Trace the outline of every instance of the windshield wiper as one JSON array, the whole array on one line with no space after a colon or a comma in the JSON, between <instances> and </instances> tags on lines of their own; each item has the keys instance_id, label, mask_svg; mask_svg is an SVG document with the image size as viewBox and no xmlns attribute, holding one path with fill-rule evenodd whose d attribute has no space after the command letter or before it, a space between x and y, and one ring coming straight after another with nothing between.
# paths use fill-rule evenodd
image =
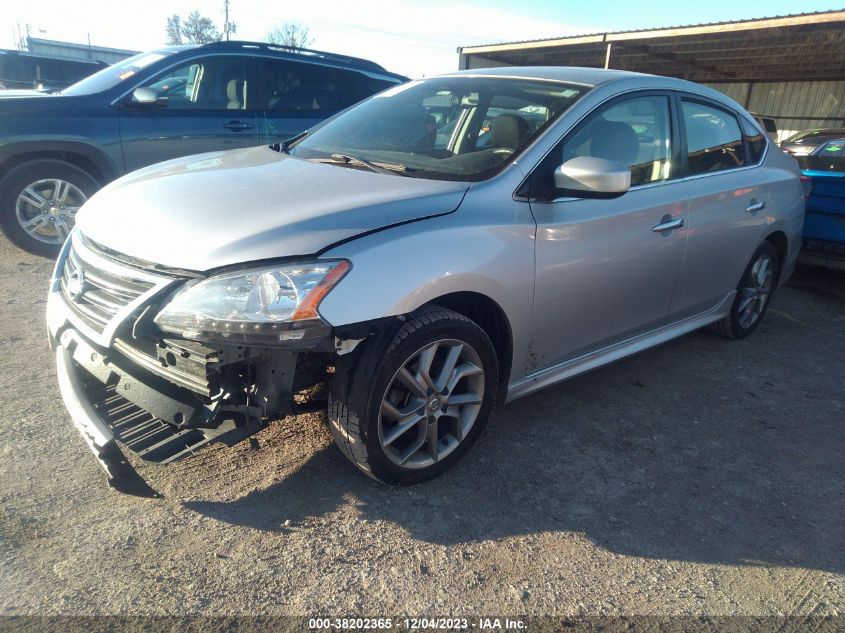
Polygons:
<instances>
[{"instance_id":1,"label":"windshield wiper","mask_svg":"<svg viewBox=\"0 0 845 633\"><path fill-rule=\"evenodd\" d=\"M330 157L330 161L336 163L340 161L348 165L353 164L365 167L377 173L390 174L403 173L409 171L408 167L402 164L395 163L372 162L361 158L339 153L333 153Z\"/></svg>"},{"instance_id":2,"label":"windshield wiper","mask_svg":"<svg viewBox=\"0 0 845 633\"><path fill-rule=\"evenodd\" d=\"M286 154L290 153L291 146L299 141L309 134L309 130L306 130L290 138L275 144L271 144L270 147L276 151Z\"/></svg>"}]
</instances>

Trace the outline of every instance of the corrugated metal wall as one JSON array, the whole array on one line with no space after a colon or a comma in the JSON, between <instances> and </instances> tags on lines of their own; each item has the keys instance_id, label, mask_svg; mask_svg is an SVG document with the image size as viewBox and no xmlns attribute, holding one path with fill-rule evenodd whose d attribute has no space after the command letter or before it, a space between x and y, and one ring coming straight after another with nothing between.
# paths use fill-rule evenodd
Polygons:
<instances>
[{"instance_id":1,"label":"corrugated metal wall","mask_svg":"<svg viewBox=\"0 0 845 633\"><path fill-rule=\"evenodd\" d=\"M782 140L798 131L815 128L838 127L845 128L845 81L794 81L790 82L724 82L702 84L720 91L727 95L752 112L774 118L778 127L778 140ZM460 68L485 68L509 65L502 62L491 60L481 55L461 55Z\"/></svg>"},{"instance_id":2,"label":"corrugated metal wall","mask_svg":"<svg viewBox=\"0 0 845 633\"><path fill-rule=\"evenodd\" d=\"M780 141L798 131L814 128L835 127L845 127L845 81L814 81L812 82L769 82L753 83L745 82L705 84L733 98L750 111L774 118L778 126Z\"/></svg>"},{"instance_id":3,"label":"corrugated metal wall","mask_svg":"<svg viewBox=\"0 0 845 633\"><path fill-rule=\"evenodd\" d=\"M511 66L512 64L493 60L477 55L469 55L465 56L461 55L461 59L459 64L460 69L472 69L489 68Z\"/></svg>"}]
</instances>

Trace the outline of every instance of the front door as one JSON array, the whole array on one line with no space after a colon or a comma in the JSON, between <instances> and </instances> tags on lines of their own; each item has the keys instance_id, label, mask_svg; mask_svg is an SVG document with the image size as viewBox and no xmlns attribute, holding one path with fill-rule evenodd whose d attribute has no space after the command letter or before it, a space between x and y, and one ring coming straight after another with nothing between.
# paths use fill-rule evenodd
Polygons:
<instances>
[{"instance_id":1,"label":"front door","mask_svg":"<svg viewBox=\"0 0 845 633\"><path fill-rule=\"evenodd\" d=\"M158 103L142 104L134 103L130 94L121 106L120 131L126 172L154 163L186 155L253 146L259 144L255 103L256 94L253 69L253 58L249 56L208 56L194 59L157 75L142 85L155 91L159 98Z\"/></svg>"},{"instance_id":2,"label":"front door","mask_svg":"<svg viewBox=\"0 0 845 633\"><path fill-rule=\"evenodd\" d=\"M683 225L689 208L684 184L675 178L678 158L673 156L673 139L677 137L668 95L655 93L617 100L605 105L570 133L531 175L531 207L537 226L535 296L532 335L536 371L665 325L674 288L683 260L687 236ZM553 171L559 164L578 156L598 157L629 165L632 173L631 190L613 199L536 196L533 192L553 189Z\"/></svg>"}]
</instances>

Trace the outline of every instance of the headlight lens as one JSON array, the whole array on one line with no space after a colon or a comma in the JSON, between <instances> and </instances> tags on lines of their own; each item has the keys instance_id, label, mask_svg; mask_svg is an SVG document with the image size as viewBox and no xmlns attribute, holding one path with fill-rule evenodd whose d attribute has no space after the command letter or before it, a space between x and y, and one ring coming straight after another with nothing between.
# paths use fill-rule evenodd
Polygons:
<instances>
[{"instance_id":1,"label":"headlight lens","mask_svg":"<svg viewBox=\"0 0 845 633\"><path fill-rule=\"evenodd\" d=\"M300 338L306 333L302 327L310 320L320 319L316 308L325 295L351 267L347 260L304 263L259 268L216 276L188 284L172 295L155 319L155 323L163 330L180 334L188 338L204 339L208 338L241 341L257 338L270 343Z\"/></svg>"}]
</instances>

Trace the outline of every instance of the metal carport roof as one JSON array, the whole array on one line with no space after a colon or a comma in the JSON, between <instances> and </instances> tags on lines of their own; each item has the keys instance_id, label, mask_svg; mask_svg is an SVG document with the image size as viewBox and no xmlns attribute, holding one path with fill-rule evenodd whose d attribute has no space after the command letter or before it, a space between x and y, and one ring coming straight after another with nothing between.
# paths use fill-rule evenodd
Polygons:
<instances>
[{"instance_id":1,"label":"metal carport roof","mask_svg":"<svg viewBox=\"0 0 845 633\"><path fill-rule=\"evenodd\" d=\"M749 20L643 30L612 32L549 39L464 47L458 49L461 56L461 68L487 67L497 65L551 65L605 67L679 77L699 82L826 80L845 79L845 9Z\"/></svg>"}]
</instances>

